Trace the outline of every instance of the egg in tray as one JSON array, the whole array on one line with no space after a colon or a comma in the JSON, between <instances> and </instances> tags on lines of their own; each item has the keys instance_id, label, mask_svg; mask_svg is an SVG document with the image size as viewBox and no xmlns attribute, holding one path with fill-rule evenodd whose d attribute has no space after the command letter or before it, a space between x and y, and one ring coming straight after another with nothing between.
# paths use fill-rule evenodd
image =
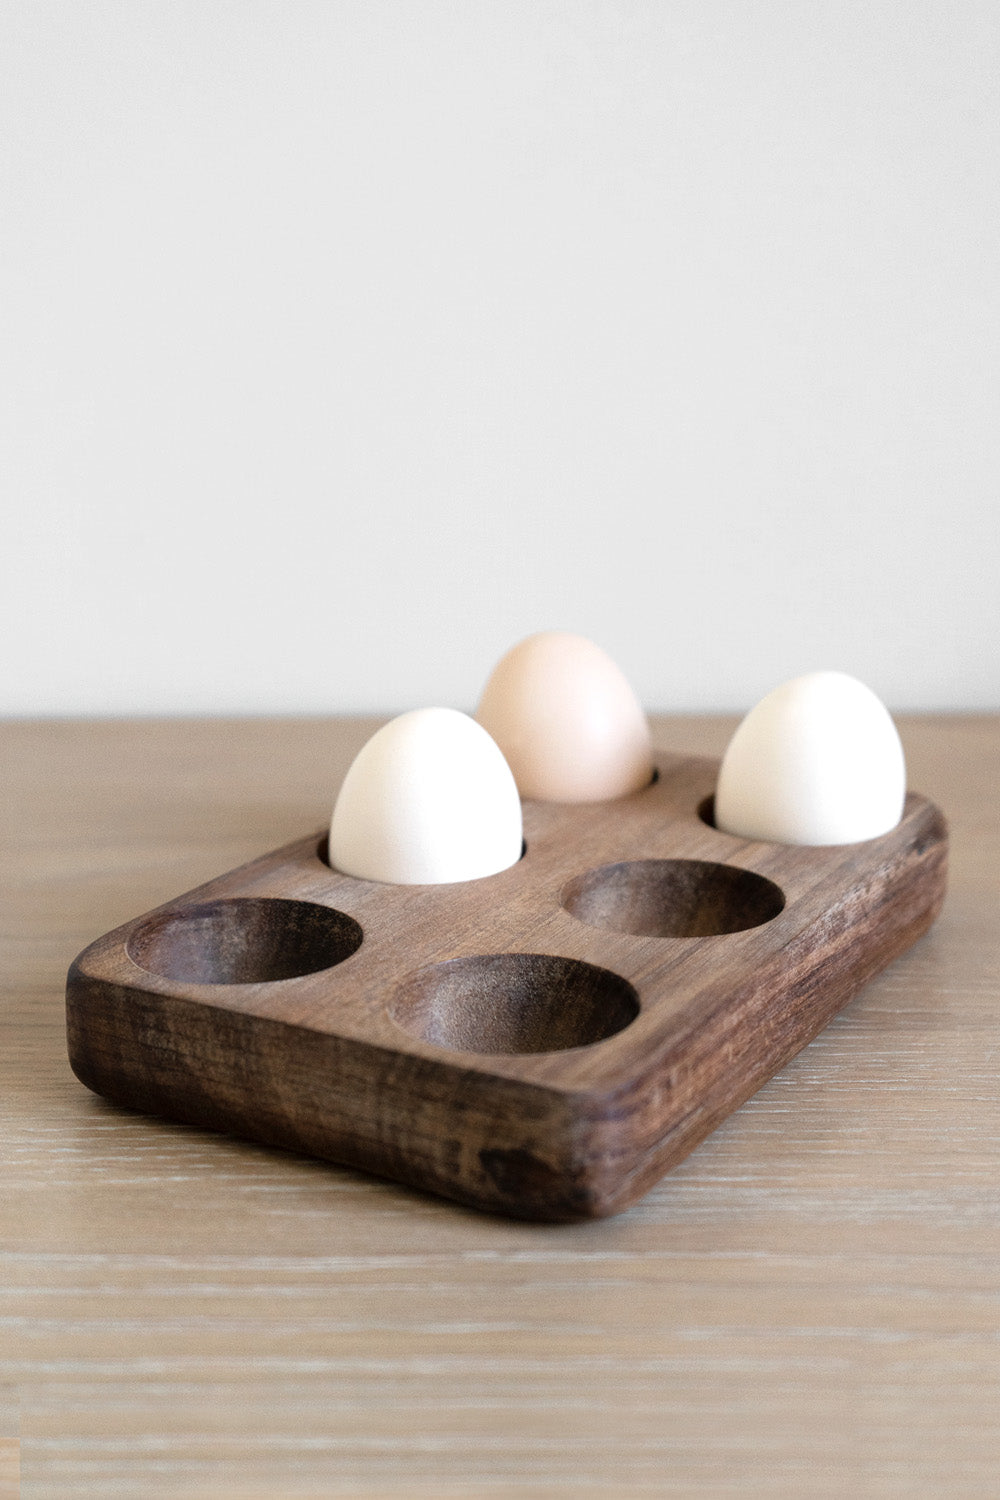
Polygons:
<instances>
[{"instance_id":1,"label":"egg in tray","mask_svg":"<svg viewBox=\"0 0 1000 1500\"><path fill-rule=\"evenodd\" d=\"M116 1103L326 1158L485 1209L557 1221L606 1215L627 1207L798 1051L872 977L931 925L944 897L947 840L943 817L924 797L906 793L902 752L891 718L868 688L841 673L816 673L778 688L744 719L722 763L652 750L645 718L623 675L600 649L576 636L548 632L517 645L493 672L475 719L450 709L420 709L386 724L360 752L339 790L330 827L224 875L103 937L79 955L68 976L67 1019L71 1065L84 1083Z\"/></svg>"}]
</instances>

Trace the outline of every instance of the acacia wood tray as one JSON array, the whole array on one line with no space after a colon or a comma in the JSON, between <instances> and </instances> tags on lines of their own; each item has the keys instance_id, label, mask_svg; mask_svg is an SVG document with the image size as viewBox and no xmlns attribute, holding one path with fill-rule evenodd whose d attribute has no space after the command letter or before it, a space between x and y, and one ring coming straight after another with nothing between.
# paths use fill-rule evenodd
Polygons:
<instances>
[{"instance_id":1,"label":"acacia wood tray","mask_svg":"<svg viewBox=\"0 0 1000 1500\"><path fill-rule=\"evenodd\" d=\"M842 847L792 847L734 838L710 824L718 761L660 754L653 784L618 802L572 806L524 802L525 853L517 865L493 877L457 885L393 886L346 877L328 867L324 836L315 833L228 873L98 939L73 962L66 987L71 1067L88 1087L120 1104L362 1168L478 1207L533 1219L570 1220L612 1214L631 1204L804 1046L860 988L931 926L944 898L948 836L942 815L927 799L909 793L900 825L882 838Z\"/></svg>"}]
</instances>

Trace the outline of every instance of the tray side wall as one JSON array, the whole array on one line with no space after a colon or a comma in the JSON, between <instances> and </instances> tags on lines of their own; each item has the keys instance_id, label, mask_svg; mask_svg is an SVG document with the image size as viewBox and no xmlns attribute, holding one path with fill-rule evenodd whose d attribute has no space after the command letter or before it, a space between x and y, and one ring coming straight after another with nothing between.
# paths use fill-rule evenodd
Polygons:
<instances>
[{"instance_id":1,"label":"tray side wall","mask_svg":"<svg viewBox=\"0 0 1000 1500\"><path fill-rule=\"evenodd\" d=\"M349 1039L135 988L87 975L75 964L67 983L67 1042L72 1071L88 1088L117 1104L365 1170L484 1209L520 1217L566 1221L590 1217L600 1210L591 1199L588 1164L576 1153L574 1123L564 1097L531 1084L469 1071L456 1064L388 1051Z\"/></svg>"}]
</instances>

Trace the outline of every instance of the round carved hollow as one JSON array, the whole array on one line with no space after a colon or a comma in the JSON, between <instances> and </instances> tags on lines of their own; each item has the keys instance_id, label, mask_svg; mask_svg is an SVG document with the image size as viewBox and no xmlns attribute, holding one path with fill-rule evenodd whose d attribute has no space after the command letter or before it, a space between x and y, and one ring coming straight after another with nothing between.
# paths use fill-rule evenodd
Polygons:
<instances>
[{"instance_id":1,"label":"round carved hollow","mask_svg":"<svg viewBox=\"0 0 1000 1500\"><path fill-rule=\"evenodd\" d=\"M517 1054L556 1051L593 1044L622 1031L639 1013L639 1000L634 988L618 975L594 965L557 956L517 953L501 953L455 959L417 971L399 988L388 1011L395 1022L413 1036L444 1047L485 1054Z\"/></svg>"},{"instance_id":2,"label":"round carved hollow","mask_svg":"<svg viewBox=\"0 0 1000 1500\"><path fill-rule=\"evenodd\" d=\"M566 886L561 897L564 908L585 924L633 935L678 938L713 936L759 926L780 914L786 901L779 887L759 874L732 866L697 860L644 860L603 866L578 876Z\"/></svg>"},{"instance_id":3,"label":"round carved hollow","mask_svg":"<svg viewBox=\"0 0 1000 1500\"><path fill-rule=\"evenodd\" d=\"M127 943L128 954L138 966L173 981L202 984L239 984L272 982L315 972L337 965L357 950L363 940L362 928L354 919L334 909L293 899L239 898L198 904L152 917L133 932Z\"/></svg>"}]
</instances>

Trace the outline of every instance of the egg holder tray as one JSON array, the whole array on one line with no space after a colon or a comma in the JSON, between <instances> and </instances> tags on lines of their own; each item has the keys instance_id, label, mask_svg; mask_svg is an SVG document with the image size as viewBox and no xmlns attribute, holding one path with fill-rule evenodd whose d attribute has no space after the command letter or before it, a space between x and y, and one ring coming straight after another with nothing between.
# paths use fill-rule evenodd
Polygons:
<instances>
[{"instance_id":1,"label":"egg holder tray","mask_svg":"<svg viewBox=\"0 0 1000 1500\"><path fill-rule=\"evenodd\" d=\"M581 805L524 802L525 852L517 865L491 877L454 885L396 886L350 878L331 869L319 833L265 855L111 932L83 951L70 970L66 993L71 1066L84 1084L116 1103L360 1168L488 1210L534 1219L569 1220L612 1214L631 1204L802 1048L859 989L930 926L944 898L947 846L944 818L928 800L910 793L899 826L879 839L836 847L792 847L731 837L711 826L716 761L659 754L653 784L616 802Z\"/></svg>"}]
</instances>

